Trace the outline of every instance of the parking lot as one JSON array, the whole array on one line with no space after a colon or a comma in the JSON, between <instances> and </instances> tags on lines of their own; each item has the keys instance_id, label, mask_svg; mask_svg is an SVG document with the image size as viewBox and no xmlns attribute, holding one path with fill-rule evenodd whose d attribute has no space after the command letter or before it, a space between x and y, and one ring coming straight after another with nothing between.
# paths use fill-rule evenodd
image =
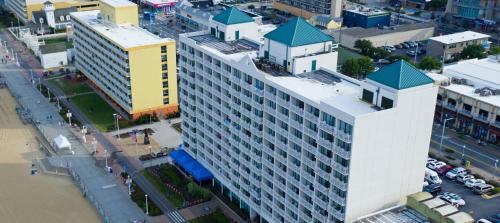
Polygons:
<instances>
[{"instance_id":1,"label":"parking lot","mask_svg":"<svg viewBox=\"0 0 500 223\"><path fill-rule=\"evenodd\" d=\"M459 208L460 211L466 212L472 215L474 219L489 218L497 214L500 214L500 196L494 197L496 198L486 199L479 195L475 194L469 189L462 184L454 180L450 180L444 176L439 176L443 181L441 185L442 189L441 194L445 192L451 192L456 194L460 196L466 202L465 206Z\"/></svg>"}]
</instances>

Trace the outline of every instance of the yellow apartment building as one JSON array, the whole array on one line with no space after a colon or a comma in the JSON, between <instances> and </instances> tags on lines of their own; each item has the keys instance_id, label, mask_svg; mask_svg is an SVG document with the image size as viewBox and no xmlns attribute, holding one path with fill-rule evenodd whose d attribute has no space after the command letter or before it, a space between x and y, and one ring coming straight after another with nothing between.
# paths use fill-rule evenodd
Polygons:
<instances>
[{"instance_id":1,"label":"yellow apartment building","mask_svg":"<svg viewBox=\"0 0 500 223\"><path fill-rule=\"evenodd\" d=\"M141 115L154 112L164 115L178 111L176 64L176 46L174 40L167 38L161 38L139 27L137 5L125 0L102 0L98 10L71 13L74 32L75 60L75 65L88 79L134 119Z\"/></svg>"},{"instance_id":2,"label":"yellow apartment building","mask_svg":"<svg viewBox=\"0 0 500 223\"><path fill-rule=\"evenodd\" d=\"M74 7L79 11L97 10L99 5L99 1L85 0L5 0L4 3L7 8L8 9L15 14L18 18L24 22L28 21L32 19L32 12L41 11L43 8L43 4L48 1L52 3L56 9L63 9L67 8Z\"/></svg>"}]
</instances>

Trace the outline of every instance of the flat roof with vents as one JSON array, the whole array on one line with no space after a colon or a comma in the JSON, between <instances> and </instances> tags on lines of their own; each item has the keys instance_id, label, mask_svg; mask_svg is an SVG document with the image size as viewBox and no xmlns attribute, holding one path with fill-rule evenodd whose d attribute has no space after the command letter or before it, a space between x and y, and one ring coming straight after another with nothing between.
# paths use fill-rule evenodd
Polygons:
<instances>
[{"instance_id":1,"label":"flat roof with vents","mask_svg":"<svg viewBox=\"0 0 500 223\"><path fill-rule=\"evenodd\" d=\"M457 43L474 40L488 38L490 38L490 36L485 34L480 33L471 31L464 31L466 32L461 32L447 35L443 35L429 38L431 40L443 43L444 44L450 44Z\"/></svg>"},{"instance_id":2,"label":"flat roof with vents","mask_svg":"<svg viewBox=\"0 0 500 223\"><path fill-rule=\"evenodd\" d=\"M89 27L97 33L102 36L112 41L118 45L126 49L134 47L144 46L164 43L167 42L174 41L173 39L165 38L161 38L146 30L131 24L121 24L119 25L110 23L98 18L99 10L93 10L91 11L74 12L70 14L73 18Z\"/></svg>"}]
</instances>

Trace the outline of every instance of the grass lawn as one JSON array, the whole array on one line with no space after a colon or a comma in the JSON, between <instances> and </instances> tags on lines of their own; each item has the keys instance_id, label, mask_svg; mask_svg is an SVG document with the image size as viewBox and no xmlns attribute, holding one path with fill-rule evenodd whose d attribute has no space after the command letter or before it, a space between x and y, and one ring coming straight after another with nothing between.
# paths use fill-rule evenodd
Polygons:
<instances>
[{"instance_id":1,"label":"grass lawn","mask_svg":"<svg viewBox=\"0 0 500 223\"><path fill-rule=\"evenodd\" d=\"M68 78L60 77L62 78L53 79L49 80L50 83L55 85L59 87L66 95L78 94L79 93L93 92L93 89L91 88L86 84L82 82L79 82L67 79Z\"/></svg>"},{"instance_id":2,"label":"grass lawn","mask_svg":"<svg viewBox=\"0 0 500 223\"><path fill-rule=\"evenodd\" d=\"M144 170L140 173L144 176L165 196L174 206L178 208L183 206L184 200L180 194L175 193L168 188L163 185L160 179L152 175L148 172Z\"/></svg>"},{"instance_id":3,"label":"grass lawn","mask_svg":"<svg viewBox=\"0 0 500 223\"><path fill-rule=\"evenodd\" d=\"M363 57L362 55L354 51L343 47L339 47L338 50L338 63L339 65L343 65L348 59L354 58L358 58Z\"/></svg>"},{"instance_id":4,"label":"grass lawn","mask_svg":"<svg viewBox=\"0 0 500 223\"><path fill-rule=\"evenodd\" d=\"M117 112L105 101L101 97L95 93L90 94L75 96L70 99L92 122L100 131L106 131L109 126L113 125L114 121L113 114Z\"/></svg>"},{"instance_id":5,"label":"grass lawn","mask_svg":"<svg viewBox=\"0 0 500 223\"><path fill-rule=\"evenodd\" d=\"M203 216L189 221L189 223L228 223L231 221L218 209L212 213L208 215Z\"/></svg>"},{"instance_id":6,"label":"grass lawn","mask_svg":"<svg viewBox=\"0 0 500 223\"><path fill-rule=\"evenodd\" d=\"M66 46L66 48L73 48L73 44L72 41L67 41L67 39L65 38L54 38L52 39L46 39L44 40L46 45L57 43L59 43L64 42Z\"/></svg>"}]
</instances>

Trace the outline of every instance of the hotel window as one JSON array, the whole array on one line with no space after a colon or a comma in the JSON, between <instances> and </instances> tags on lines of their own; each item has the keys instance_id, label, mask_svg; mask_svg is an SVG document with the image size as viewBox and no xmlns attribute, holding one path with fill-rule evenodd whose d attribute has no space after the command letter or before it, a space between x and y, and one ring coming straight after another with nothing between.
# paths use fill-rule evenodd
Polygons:
<instances>
[{"instance_id":1,"label":"hotel window","mask_svg":"<svg viewBox=\"0 0 500 223\"><path fill-rule=\"evenodd\" d=\"M382 97L381 106L384 109L389 109L393 107L393 100L389 99L385 97Z\"/></svg>"}]
</instances>

